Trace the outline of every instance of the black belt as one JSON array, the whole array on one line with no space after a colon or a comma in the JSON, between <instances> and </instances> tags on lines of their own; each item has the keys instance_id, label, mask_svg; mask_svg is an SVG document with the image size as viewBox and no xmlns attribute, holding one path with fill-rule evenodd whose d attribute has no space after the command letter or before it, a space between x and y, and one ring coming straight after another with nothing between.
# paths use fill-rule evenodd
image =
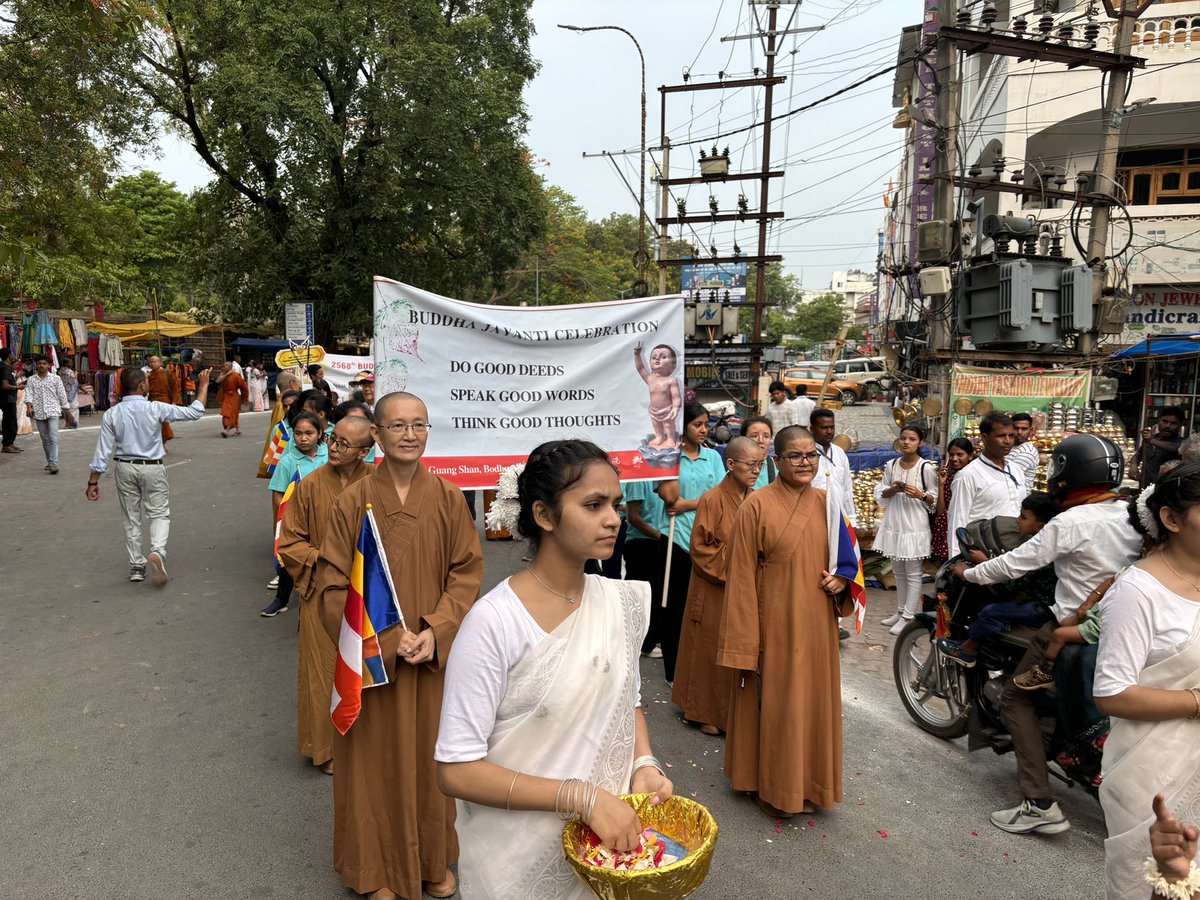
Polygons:
<instances>
[{"instance_id":1,"label":"black belt","mask_svg":"<svg viewBox=\"0 0 1200 900\"><path fill-rule=\"evenodd\" d=\"M163 461L160 459L128 459L116 458L115 461L119 463L126 463L136 465L162 465Z\"/></svg>"}]
</instances>

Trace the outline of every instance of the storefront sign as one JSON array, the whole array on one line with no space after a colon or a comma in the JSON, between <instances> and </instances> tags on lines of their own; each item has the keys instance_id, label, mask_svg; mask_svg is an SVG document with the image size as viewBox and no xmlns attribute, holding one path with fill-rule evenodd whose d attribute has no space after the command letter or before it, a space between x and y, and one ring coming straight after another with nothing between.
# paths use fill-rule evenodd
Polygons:
<instances>
[{"instance_id":1,"label":"storefront sign","mask_svg":"<svg viewBox=\"0 0 1200 900\"><path fill-rule=\"evenodd\" d=\"M474 304L435 295L385 278L375 278L375 366L377 397L402 389L420 396L428 406L431 424L424 462L429 469L464 488L492 488L505 467L524 460L536 445L552 439L586 438L607 451L626 481L672 478L678 474L678 440L683 428L681 377L684 371L683 303L679 295L577 305L545 307L505 307ZM654 349L667 348L652 360Z\"/></svg>"},{"instance_id":2,"label":"storefront sign","mask_svg":"<svg viewBox=\"0 0 1200 900\"><path fill-rule=\"evenodd\" d=\"M1153 286L1135 288L1126 316L1126 326L1121 338L1122 344L1132 344L1144 340L1146 336L1200 331L1200 285L1179 284L1171 287Z\"/></svg>"},{"instance_id":3,"label":"storefront sign","mask_svg":"<svg viewBox=\"0 0 1200 900\"><path fill-rule=\"evenodd\" d=\"M1071 407L1085 407L1090 393L1091 371L1064 370L1021 372L954 365L952 372L949 402L952 410L957 400L966 397L973 403L983 399L990 400L996 411L1010 413L1043 410L1051 403L1059 403ZM967 417L951 411L950 430L952 437L960 434Z\"/></svg>"}]
</instances>

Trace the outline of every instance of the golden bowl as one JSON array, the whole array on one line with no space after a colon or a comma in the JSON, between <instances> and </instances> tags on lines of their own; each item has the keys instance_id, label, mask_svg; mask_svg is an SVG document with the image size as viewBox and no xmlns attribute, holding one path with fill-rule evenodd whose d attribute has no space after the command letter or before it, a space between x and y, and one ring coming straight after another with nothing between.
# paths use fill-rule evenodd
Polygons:
<instances>
[{"instance_id":1,"label":"golden bowl","mask_svg":"<svg viewBox=\"0 0 1200 900\"><path fill-rule=\"evenodd\" d=\"M651 828L679 843L690 852L684 859L660 868L635 871L602 869L584 862L581 856L589 826L581 822L571 822L563 830L563 850L568 863L596 897L606 900L642 900L646 898L683 898L698 889L708 874L718 834L718 825L706 807L687 798L674 796L659 806L651 806L652 794L633 794L620 797L635 810L644 829Z\"/></svg>"}]
</instances>

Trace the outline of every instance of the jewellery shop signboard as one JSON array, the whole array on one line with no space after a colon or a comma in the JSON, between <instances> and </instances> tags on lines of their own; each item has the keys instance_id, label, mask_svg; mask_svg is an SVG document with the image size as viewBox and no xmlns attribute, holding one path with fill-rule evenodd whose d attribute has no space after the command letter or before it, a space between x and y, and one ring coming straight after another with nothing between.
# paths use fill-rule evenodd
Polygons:
<instances>
[{"instance_id":1,"label":"jewellery shop signboard","mask_svg":"<svg viewBox=\"0 0 1200 900\"><path fill-rule=\"evenodd\" d=\"M952 437L961 435L968 419L977 417L977 408L981 401L988 401L995 411L1006 413L1044 411L1052 403L1081 408L1086 406L1091 387L1091 372L1086 370L1012 371L954 365L951 376L950 403L951 411L949 433ZM969 407L971 411L959 413Z\"/></svg>"},{"instance_id":2,"label":"jewellery shop signboard","mask_svg":"<svg viewBox=\"0 0 1200 900\"><path fill-rule=\"evenodd\" d=\"M625 481L677 478L683 422L684 323L682 298L676 295L552 307L510 307L475 304L440 296L378 276L374 281L376 397L403 389L422 398L428 407L431 426L423 462L429 470L465 488L496 488L502 469L524 460L535 446L549 440L576 438L591 440L607 451Z\"/></svg>"}]
</instances>

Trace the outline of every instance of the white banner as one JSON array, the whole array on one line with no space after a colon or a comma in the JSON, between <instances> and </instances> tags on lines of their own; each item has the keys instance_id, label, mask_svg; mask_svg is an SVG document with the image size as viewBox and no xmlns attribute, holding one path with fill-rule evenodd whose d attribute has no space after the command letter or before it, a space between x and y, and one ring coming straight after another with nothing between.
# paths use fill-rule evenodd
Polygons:
<instances>
[{"instance_id":1,"label":"white banner","mask_svg":"<svg viewBox=\"0 0 1200 900\"><path fill-rule=\"evenodd\" d=\"M550 439L585 438L607 450L625 481L676 478L683 423L683 301L679 295L554 307L508 307L481 305L446 298L377 276L374 283L377 397L403 389L425 400L432 423L424 463L431 471L465 488L495 488L502 468L525 460L532 448Z\"/></svg>"},{"instance_id":2,"label":"white banner","mask_svg":"<svg viewBox=\"0 0 1200 900\"><path fill-rule=\"evenodd\" d=\"M373 369L373 359L369 356L356 356L327 354L321 363L325 373L325 378L334 392L338 395L339 402L350 399L356 388L350 387L349 382L356 377L360 371Z\"/></svg>"}]
</instances>

